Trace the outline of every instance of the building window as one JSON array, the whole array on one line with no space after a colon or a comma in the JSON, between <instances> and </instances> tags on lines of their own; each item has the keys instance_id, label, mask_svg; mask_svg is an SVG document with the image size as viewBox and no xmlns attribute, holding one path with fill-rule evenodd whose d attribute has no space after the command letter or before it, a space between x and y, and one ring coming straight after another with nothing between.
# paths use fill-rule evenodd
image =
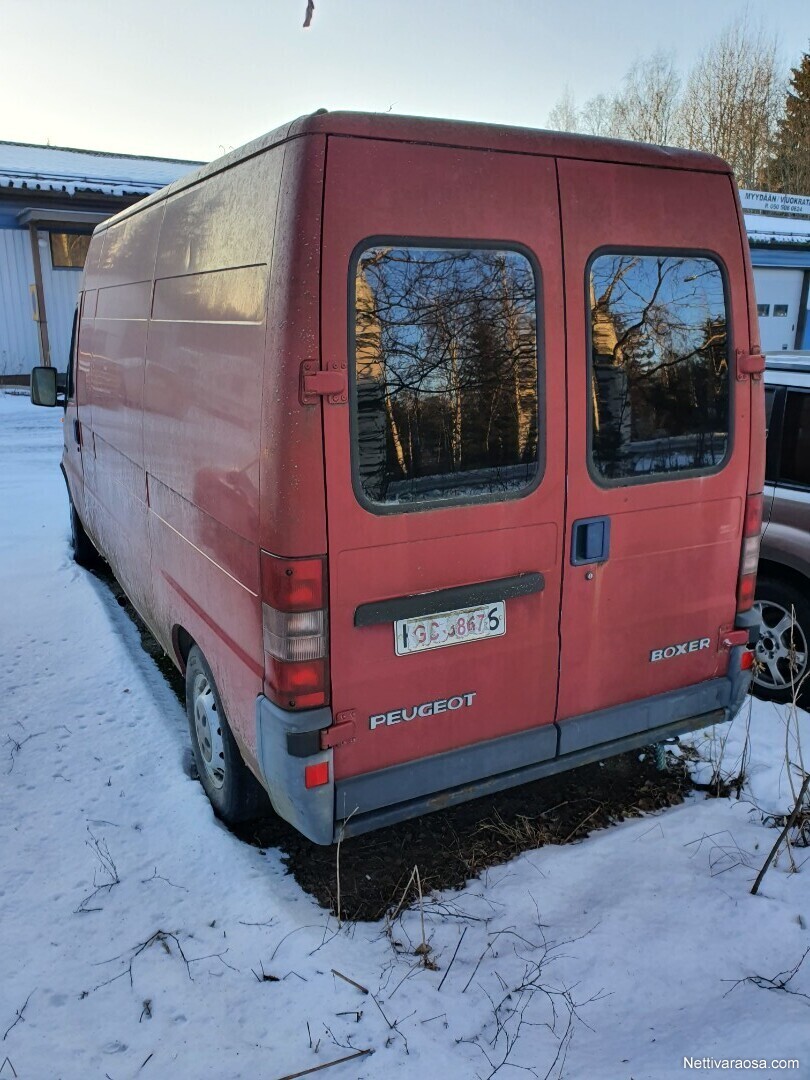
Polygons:
<instances>
[{"instance_id":1,"label":"building window","mask_svg":"<svg viewBox=\"0 0 810 1080\"><path fill-rule=\"evenodd\" d=\"M768 317L770 314L770 304L757 304L757 313L758 317Z\"/></svg>"},{"instance_id":2,"label":"building window","mask_svg":"<svg viewBox=\"0 0 810 1080\"><path fill-rule=\"evenodd\" d=\"M56 269L80 269L84 266L91 238L90 234L80 234L61 232L50 232L49 235L52 266Z\"/></svg>"},{"instance_id":3,"label":"building window","mask_svg":"<svg viewBox=\"0 0 810 1080\"><path fill-rule=\"evenodd\" d=\"M726 306L723 277L719 265L705 256L618 254L602 254L591 262L589 276L591 374L589 400L591 419L591 467L600 478L614 482L651 478L674 478L688 470L712 471L722 463L728 447L729 417L729 371Z\"/></svg>"},{"instance_id":4,"label":"building window","mask_svg":"<svg viewBox=\"0 0 810 1080\"><path fill-rule=\"evenodd\" d=\"M773 311L774 317L787 317L788 313L788 305L784 304L775 304Z\"/></svg>"},{"instance_id":5,"label":"building window","mask_svg":"<svg viewBox=\"0 0 810 1080\"><path fill-rule=\"evenodd\" d=\"M537 285L532 264L523 253L506 249L375 244L359 253L354 269L353 383L355 484L361 501L373 508L421 509L429 505L508 497L527 490L539 479L537 301Z\"/></svg>"}]
</instances>

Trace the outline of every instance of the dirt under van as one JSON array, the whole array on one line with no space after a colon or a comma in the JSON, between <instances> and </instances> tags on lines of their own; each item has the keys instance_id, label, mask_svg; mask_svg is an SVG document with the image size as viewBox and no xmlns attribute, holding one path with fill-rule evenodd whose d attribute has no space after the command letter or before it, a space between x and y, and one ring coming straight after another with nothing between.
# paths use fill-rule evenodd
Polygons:
<instances>
[{"instance_id":1,"label":"dirt under van","mask_svg":"<svg viewBox=\"0 0 810 1080\"><path fill-rule=\"evenodd\" d=\"M727 719L747 693L764 467L763 369L747 244L732 174L720 159L686 151L555 133L385 115L319 113L293 122L182 179L97 227L87 257L65 399L65 470L77 558L104 556L143 619L186 676L190 730L201 779L218 814L229 822L258 812L266 790L275 810L315 842L323 843ZM51 374L38 368L31 384L35 401L53 403Z\"/></svg>"}]
</instances>

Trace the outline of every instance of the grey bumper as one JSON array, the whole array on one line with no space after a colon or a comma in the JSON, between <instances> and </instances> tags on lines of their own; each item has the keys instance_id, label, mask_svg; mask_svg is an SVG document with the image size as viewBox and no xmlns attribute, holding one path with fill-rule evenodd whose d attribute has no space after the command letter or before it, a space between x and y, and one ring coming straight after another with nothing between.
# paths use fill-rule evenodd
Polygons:
<instances>
[{"instance_id":1,"label":"grey bumper","mask_svg":"<svg viewBox=\"0 0 810 1080\"><path fill-rule=\"evenodd\" d=\"M311 709L298 713L285 711L263 696L258 696L256 709L257 725L257 756L272 805L277 814L318 845L329 845L333 841L335 796L331 750L319 750L304 757L290 753L290 747L306 740L307 732L315 735L313 745L317 747L318 733L332 724L330 708ZM328 761L329 769L329 783L306 789L304 777L305 766Z\"/></svg>"},{"instance_id":2,"label":"grey bumper","mask_svg":"<svg viewBox=\"0 0 810 1080\"><path fill-rule=\"evenodd\" d=\"M599 760L700 728L733 719L742 705L750 685L750 671L740 671L743 645L731 650L728 676L622 706L480 743L349 778L335 786L331 750L319 750L319 732L332 724L329 708L289 714L261 696L257 703L257 754L275 812L317 844L330 845L339 833L354 835ZM329 783L309 790L304 786L304 767L323 761L329 761Z\"/></svg>"}]
</instances>

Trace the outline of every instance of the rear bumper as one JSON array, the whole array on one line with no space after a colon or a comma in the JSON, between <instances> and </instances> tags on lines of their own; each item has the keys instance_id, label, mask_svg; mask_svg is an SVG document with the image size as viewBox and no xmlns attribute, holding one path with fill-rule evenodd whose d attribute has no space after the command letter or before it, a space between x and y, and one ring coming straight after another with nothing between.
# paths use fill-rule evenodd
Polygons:
<instances>
[{"instance_id":1,"label":"rear bumper","mask_svg":"<svg viewBox=\"0 0 810 1080\"><path fill-rule=\"evenodd\" d=\"M333 783L330 750L303 759L287 753L287 732L314 731L307 714L288 714L260 697L257 712L259 758L273 805L278 813L316 843L329 844L342 835L355 835L612 756L732 718L741 707L750 683L750 672L739 670L743 647L733 648L729 666L731 675L639 701L382 769ZM329 759L330 784L306 791L303 784L303 765ZM329 709L313 710L310 718L320 728L328 726Z\"/></svg>"}]
</instances>

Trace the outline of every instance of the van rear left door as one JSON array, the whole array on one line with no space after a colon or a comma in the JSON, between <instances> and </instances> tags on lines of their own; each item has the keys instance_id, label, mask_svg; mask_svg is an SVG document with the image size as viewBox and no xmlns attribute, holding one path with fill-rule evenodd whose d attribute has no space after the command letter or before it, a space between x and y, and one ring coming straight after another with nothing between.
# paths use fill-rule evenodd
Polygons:
<instances>
[{"instance_id":1,"label":"van rear left door","mask_svg":"<svg viewBox=\"0 0 810 1080\"><path fill-rule=\"evenodd\" d=\"M546 158L331 136L328 144L322 263L322 374L303 383L313 393L340 388L323 399L328 525L332 704L337 723L327 737L333 746L339 819L355 807L340 806L341 780L505 736L506 758L436 758L438 773L422 769L408 788L367 787L358 803L362 811L468 780L473 773L505 770L510 745L538 758L554 756L561 548L563 536L565 413L560 233L554 161ZM348 375L345 393L340 391L341 371Z\"/></svg>"}]
</instances>

